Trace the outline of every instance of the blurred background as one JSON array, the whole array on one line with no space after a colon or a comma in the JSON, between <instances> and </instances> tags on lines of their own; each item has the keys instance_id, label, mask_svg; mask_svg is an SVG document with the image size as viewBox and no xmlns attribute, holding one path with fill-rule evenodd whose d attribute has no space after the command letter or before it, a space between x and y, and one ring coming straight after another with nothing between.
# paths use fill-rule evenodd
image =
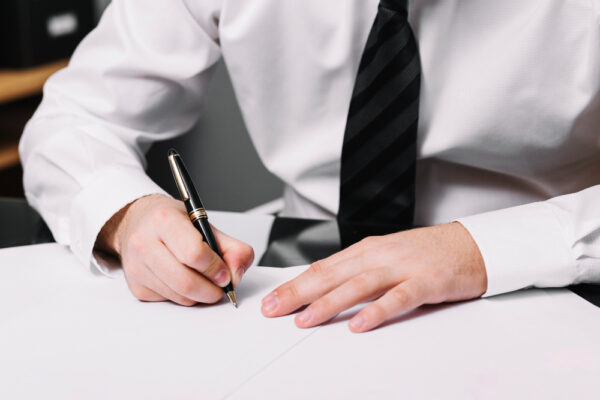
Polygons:
<instances>
[{"instance_id":1,"label":"blurred background","mask_svg":"<svg viewBox=\"0 0 600 400\"><path fill-rule=\"evenodd\" d=\"M0 6L0 70L0 197L23 197L22 172L17 149L19 139L26 121L30 118L40 101L43 84L52 73L65 66L75 46L88 31L94 27L110 0L3 0ZM183 150L188 168L193 176L207 208L217 210L244 211L280 197L282 192L282 183L263 167L247 134L224 63L220 61L208 91L204 108L198 111L201 119L192 131L174 140L155 144L148 153L148 173L159 185L175 195L175 189L166 159L167 150L171 147Z\"/></svg>"}]
</instances>

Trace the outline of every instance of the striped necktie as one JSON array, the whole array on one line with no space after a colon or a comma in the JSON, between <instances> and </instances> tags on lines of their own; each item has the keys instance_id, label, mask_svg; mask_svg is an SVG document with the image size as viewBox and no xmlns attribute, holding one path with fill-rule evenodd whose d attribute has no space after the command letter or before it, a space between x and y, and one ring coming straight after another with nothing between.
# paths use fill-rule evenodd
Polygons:
<instances>
[{"instance_id":1,"label":"striped necktie","mask_svg":"<svg viewBox=\"0 0 600 400\"><path fill-rule=\"evenodd\" d=\"M410 227L413 222L415 198L415 181L416 147L421 69L417 44L408 21L407 0L381 0L361 59L350 105L343 145L341 161L339 221L352 224L388 226L390 232Z\"/></svg>"}]
</instances>

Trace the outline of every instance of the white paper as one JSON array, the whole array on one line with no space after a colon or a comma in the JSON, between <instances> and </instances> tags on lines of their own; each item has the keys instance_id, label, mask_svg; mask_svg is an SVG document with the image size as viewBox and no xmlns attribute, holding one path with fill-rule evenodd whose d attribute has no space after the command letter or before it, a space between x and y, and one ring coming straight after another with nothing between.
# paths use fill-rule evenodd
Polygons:
<instances>
[{"instance_id":1,"label":"white paper","mask_svg":"<svg viewBox=\"0 0 600 400\"><path fill-rule=\"evenodd\" d=\"M42 398L47 399L288 399L441 398L448 399L483 398L561 398L596 399L600 389L600 310L567 290L533 290L462 303L421 308L367 334L352 334L346 326L353 309L322 327L306 330L296 328L291 317L265 319L260 313L260 299L274 287L300 273L305 267L282 269L253 267L238 288L239 310L224 302L218 305L187 308L168 303L142 303L134 299L123 280L95 276L76 262L69 251L55 244L0 250L0 399Z\"/></svg>"},{"instance_id":2,"label":"white paper","mask_svg":"<svg viewBox=\"0 0 600 400\"><path fill-rule=\"evenodd\" d=\"M273 288L298 274L304 267L281 269L253 267L248 271L237 291L240 306L237 310L225 301L213 306L183 307L168 303L141 303L131 296L124 280L93 276L78 264L69 252L55 244L0 251L0 296L0 399L24 398L97 399L115 398L176 399L216 399L222 397L312 332L296 328L291 317L268 319L260 314L260 300Z\"/></svg>"},{"instance_id":3,"label":"white paper","mask_svg":"<svg viewBox=\"0 0 600 400\"><path fill-rule=\"evenodd\" d=\"M600 310L567 290L531 290L503 296L455 304L424 307L397 319L386 326L368 333L354 334L346 328L349 318L356 310L343 314L311 335L232 393L227 399L359 399L392 398L421 399L515 399L552 398L597 399L600 392Z\"/></svg>"}]
</instances>

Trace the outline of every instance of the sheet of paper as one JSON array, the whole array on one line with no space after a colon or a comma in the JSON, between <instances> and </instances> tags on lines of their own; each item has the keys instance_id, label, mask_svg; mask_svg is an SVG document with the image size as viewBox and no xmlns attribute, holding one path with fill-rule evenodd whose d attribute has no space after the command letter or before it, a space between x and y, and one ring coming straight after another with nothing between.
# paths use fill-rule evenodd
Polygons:
<instances>
[{"instance_id":1,"label":"sheet of paper","mask_svg":"<svg viewBox=\"0 0 600 400\"><path fill-rule=\"evenodd\" d=\"M142 303L132 297L123 279L111 279L93 275L79 264L68 251L56 244L1 250L0 254L0 399L22 398L125 399L139 398L152 399L216 399L221 398L298 343L313 331L296 329L291 317L268 319L260 315L260 301L271 289L298 274L304 267L281 269L255 267L250 269L238 289L239 308L235 309L226 301L214 306L183 307L168 303Z\"/></svg>"},{"instance_id":2,"label":"sheet of paper","mask_svg":"<svg viewBox=\"0 0 600 400\"><path fill-rule=\"evenodd\" d=\"M600 388L600 310L567 290L532 290L497 297L449 305L425 307L397 319L383 328L364 334L352 334L347 327L348 318L357 310L343 314L311 335L232 393L227 399L302 399L325 398L361 399L374 398L463 399L561 398L589 399L597 398Z\"/></svg>"},{"instance_id":3,"label":"sheet of paper","mask_svg":"<svg viewBox=\"0 0 600 400\"><path fill-rule=\"evenodd\" d=\"M225 302L215 306L186 308L167 303L141 303L131 296L124 280L95 276L80 265L66 249L55 244L0 250L0 398L165 399L272 399L343 398L352 399L392 397L421 398L595 398L600 391L600 310L567 290L533 290L458 304L424 307L372 332L356 336L347 330L348 318L355 310L343 314L327 325L309 330L296 329L291 318L267 319L260 316L260 299L273 287L297 275L304 267L286 269L252 268L239 288L240 308L236 310Z\"/></svg>"}]
</instances>

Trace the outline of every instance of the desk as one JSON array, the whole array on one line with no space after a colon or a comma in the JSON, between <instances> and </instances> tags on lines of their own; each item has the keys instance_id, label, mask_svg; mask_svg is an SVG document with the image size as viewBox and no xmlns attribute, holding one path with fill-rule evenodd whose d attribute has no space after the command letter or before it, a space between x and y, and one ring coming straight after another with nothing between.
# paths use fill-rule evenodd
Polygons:
<instances>
[{"instance_id":1,"label":"desk","mask_svg":"<svg viewBox=\"0 0 600 400\"><path fill-rule=\"evenodd\" d=\"M110 279L94 274L78 264L66 250L54 243L0 250L0 355L0 398L85 398L162 399L166 398L289 399L438 398L453 399L476 398L597 398L600 388L600 309L565 289L523 291L493 298L448 305L424 307L370 333L353 335L346 328L347 314L342 314L325 326L308 331L295 329L291 318L264 321L268 328L265 339L241 352L231 363L238 373L233 380L227 370L210 369L217 361L203 356L203 349L216 343L199 343L197 337L211 327L201 318L207 307L184 308L167 303L141 303L132 298L122 278ZM259 255L265 251L274 217L211 212L211 221L221 229L251 244ZM265 328L258 326L248 326L240 336ZM54 268L47 267L53 258L62 262ZM162 325L152 318L158 313L164 317ZM283 337L293 342L293 346L283 346ZM246 303L251 308L259 305Z\"/></svg>"}]
</instances>

